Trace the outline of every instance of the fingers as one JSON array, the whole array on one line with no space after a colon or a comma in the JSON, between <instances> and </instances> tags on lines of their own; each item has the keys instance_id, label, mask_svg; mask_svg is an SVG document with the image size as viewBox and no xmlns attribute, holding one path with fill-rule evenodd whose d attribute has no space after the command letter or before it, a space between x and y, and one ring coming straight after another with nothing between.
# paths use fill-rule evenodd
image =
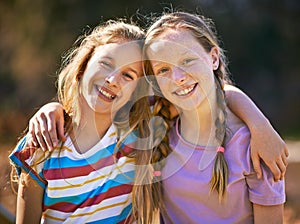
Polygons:
<instances>
[{"instance_id":1,"label":"fingers","mask_svg":"<svg viewBox=\"0 0 300 224\"><path fill-rule=\"evenodd\" d=\"M276 161L272 161L266 162L265 160L266 165L268 166L272 173L275 181L283 180L284 177L286 172L286 168L288 164L288 162L286 157L285 155L287 154L283 154L277 158ZM253 167L257 175L257 178L260 179L262 178L262 171L261 167L260 158L258 154L251 154L251 156Z\"/></svg>"},{"instance_id":2,"label":"fingers","mask_svg":"<svg viewBox=\"0 0 300 224\"><path fill-rule=\"evenodd\" d=\"M282 150L281 155L278 156L275 161L276 161L274 165L272 166L274 167L272 170L270 166L270 168L272 172L274 175L274 180L277 181L282 180L284 179L287 168L288 162L287 158L289 155L289 153L286 144L283 142Z\"/></svg>"},{"instance_id":3,"label":"fingers","mask_svg":"<svg viewBox=\"0 0 300 224\"><path fill-rule=\"evenodd\" d=\"M286 145L285 143L284 152L285 157L288 157L289 156L289 152Z\"/></svg>"},{"instance_id":4,"label":"fingers","mask_svg":"<svg viewBox=\"0 0 300 224\"><path fill-rule=\"evenodd\" d=\"M45 118L47 125L47 129L45 131L45 135L44 137L47 144L50 148L48 149L51 151L53 150L55 146L57 146L59 141L58 140L56 122L55 117L53 113L49 113L51 114L45 115L46 119ZM46 125L45 126L46 128Z\"/></svg>"},{"instance_id":5,"label":"fingers","mask_svg":"<svg viewBox=\"0 0 300 224\"><path fill-rule=\"evenodd\" d=\"M286 154L283 154L276 163L281 172L280 180L283 180L285 176L287 168L288 162L286 156Z\"/></svg>"},{"instance_id":6,"label":"fingers","mask_svg":"<svg viewBox=\"0 0 300 224\"><path fill-rule=\"evenodd\" d=\"M288 162L286 156L283 154L277 158L275 162L270 163L266 164L270 169L273 174L274 178L274 182L275 181L283 180L287 169Z\"/></svg>"},{"instance_id":7,"label":"fingers","mask_svg":"<svg viewBox=\"0 0 300 224\"><path fill-rule=\"evenodd\" d=\"M47 148L47 146L45 142L40 129L40 125L38 120L36 117L32 117L29 123L28 138L28 145L32 147L39 147L43 150L45 151Z\"/></svg>"},{"instance_id":8,"label":"fingers","mask_svg":"<svg viewBox=\"0 0 300 224\"><path fill-rule=\"evenodd\" d=\"M273 174L274 178L275 183L276 182L280 180L281 178L282 173L280 167L276 162L271 163L273 164L267 164Z\"/></svg>"},{"instance_id":9,"label":"fingers","mask_svg":"<svg viewBox=\"0 0 300 224\"><path fill-rule=\"evenodd\" d=\"M288 166L288 162L287 157L282 155L281 158L283 162L286 167Z\"/></svg>"},{"instance_id":10,"label":"fingers","mask_svg":"<svg viewBox=\"0 0 300 224\"><path fill-rule=\"evenodd\" d=\"M66 142L66 138L64 134L64 118L63 116L58 120L57 125L57 130L59 139L64 142L65 140Z\"/></svg>"},{"instance_id":11,"label":"fingers","mask_svg":"<svg viewBox=\"0 0 300 224\"><path fill-rule=\"evenodd\" d=\"M39 113L41 114L36 115L32 118L31 119L29 123L28 138L28 145L31 146L35 147L39 147L44 151L48 150L52 151L54 148L54 146L50 136L50 133L55 136L56 134L56 130L54 134L53 133L53 131L49 132L48 130L52 128L51 123L49 119L44 113ZM50 124L50 128L49 126L48 124Z\"/></svg>"},{"instance_id":12,"label":"fingers","mask_svg":"<svg viewBox=\"0 0 300 224\"><path fill-rule=\"evenodd\" d=\"M41 113L41 118L38 120L39 124L39 126L38 124L40 130L37 131L40 133L35 133L41 135L44 142L42 149L45 150L53 151L54 147L53 141L52 140L52 136L56 136L56 131L55 127L54 130L52 129L53 125L51 122L51 118L50 120L49 117L43 113ZM46 145L46 148L43 147Z\"/></svg>"},{"instance_id":13,"label":"fingers","mask_svg":"<svg viewBox=\"0 0 300 224\"><path fill-rule=\"evenodd\" d=\"M28 132L27 137L28 135L28 145L31 147L38 147L39 145L39 144L36 137L35 136L35 125L32 119L29 122Z\"/></svg>"},{"instance_id":14,"label":"fingers","mask_svg":"<svg viewBox=\"0 0 300 224\"><path fill-rule=\"evenodd\" d=\"M252 161L254 169L257 175L257 178L260 179L262 178L262 171L260 162L260 158L259 158L258 154L251 154Z\"/></svg>"},{"instance_id":15,"label":"fingers","mask_svg":"<svg viewBox=\"0 0 300 224\"><path fill-rule=\"evenodd\" d=\"M54 147L58 146L59 139L65 142L66 138L64 132L64 112L61 104L56 102L52 102L43 106L31 119L29 123L28 140L30 141L29 144L36 147L41 147L44 151L46 150L53 151Z\"/></svg>"},{"instance_id":16,"label":"fingers","mask_svg":"<svg viewBox=\"0 0 300 224\"><path fill-rule=\"evenodd\" d=\"M279 178L279 180L283 180L286 172L286 166L282 163L276 165L279 167L279 168L281 172L281 174Z\"/></svg>"},{"instance_id":17,"label":"fingers","mask_svg":"<svg viewBox=\"0 0 300 224\"><path fill-rule=\"evenodd\" d=\"M49 140L49 136L46 130L47 130L47 123L43 120L45 119L44 115L41 115L41 118L43 119L37 119L36 122L37 124L35 126L35 135L39 143L39 144L43 151L50 150L52 146L53 149L52 143L51 141L50 145L48 140L48 144L46 140L48 138Z\"/></svg>"}]
</instances>

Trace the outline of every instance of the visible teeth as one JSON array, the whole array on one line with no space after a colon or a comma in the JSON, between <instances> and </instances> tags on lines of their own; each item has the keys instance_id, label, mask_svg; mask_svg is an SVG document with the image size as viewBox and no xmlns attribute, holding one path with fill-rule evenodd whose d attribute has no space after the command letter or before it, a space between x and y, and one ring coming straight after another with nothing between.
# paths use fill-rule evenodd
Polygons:
<instances>
[{"instance_id":1,"label":"visible teeth","mask_svg":"<svg viewBox=\"0 0 300 224\"><path fill-rule=\"evenodd\" d=\"M176 94L179 95L186 95L192 91L194 89L195 85L191 86L191 87L176 91Z\"/></svg>"},{"instance_id":2,"label":"visible teeth","mask_svg":"<svg viewBox=\"0 0 300 224\"><path fill-rule=\"evenodd\" d=\"M108 98L113 99L116 97L113 95L112 95L103 89L101 88L100 87L99 92L100 92L105 96Z\"/></svg>"}]
</instances>

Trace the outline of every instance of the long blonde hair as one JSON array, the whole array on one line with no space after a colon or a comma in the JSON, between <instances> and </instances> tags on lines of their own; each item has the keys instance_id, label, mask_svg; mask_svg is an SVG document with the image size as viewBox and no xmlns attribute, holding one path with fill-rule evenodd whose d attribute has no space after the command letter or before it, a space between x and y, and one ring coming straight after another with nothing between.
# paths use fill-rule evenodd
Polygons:
<instances>
[{"instance_id":1,"label":"long blonde hair","mask_svg":"<svg viewBox=\"0 0 300 224\"><path fill-rule=\"evenodd\" d=\"M60 73L58 83L58 94L59 100L62 104L67 114L72 115L73 119L77 119L80 115L80 111L74 109L78 108L79 103L78 98L79 90L78 81L83 74L89 60L92 56L96 47L100 45L111 43L117 43L123 41L139 41L142 48L144 37L144 32L136 25L124 23L123 21L110 21L103 25L96 27L89 35L85 36L80 45L69 54L66 58L68 62L67 64ZM137 87L133 93L130 101L123 106L116 114L113 121L118 130L119 139L116 146L122 150L121 145L126 136L136 129L138 131L134 132L141 138L146 138L149 134L149 130L147 126L150 118L150 108L147 94L143 91L147 91L147 84L143 79L139 79ZM142 219L140 217L142 213L137 209L140 205L139 200L141 199L135 200L134 191L135 193L139 175L136 175L133 187L133 195L132 216L128 221L137 220L140 224ZM148 152L144 150L133 150L128 156L135 157L136 164L140 164L140 161L143 160L144 154ZM130 124L130 128L128 129L128 123ZM138 171L139 166L136 166ZM128 112L129 114L129 121L128 118ZM136 172L141 173L141 171Z\"/></svg>"},{"instance_id":2,"label":"long blonde hair","mask_svg":"<svg viewBox=\"0 0 300 224\"><path fill-rule=\"evenodd\" d=\"M66 113L71 116L75 123L79 118L81 113L79 108L79 81L84 73L89 60L93 55L96 47L111 43L117 43L135 41L143 47L144 33L137 25L126 23L122 20L110 20L105 23L96 27L89 33L82 36L75 42L75 46L63 57L63 62L58 77L58 100L63 106Z\"/></svg>"},{"instance_id":3,"label":"long blonde hair","mask_svg":"<svg viewBox=\"0 0 300 224\"><path fill-rule=\"evenodd\" d=\"M72 123L78 121L81 115L79 97L79 81L84 74L88 63L98 46L113 43L120 43L133 41L138 43L142 49L145 35L143 30L133 23L127 23L124 19L118 20L110 20L96 27L90 32L83 35L75 42L73 48L66 53L63 58L62 65L58 73L57 88L58 101L62 104L65 114L65 132L69 133L72 127ZM122 149L122 142L131 132L136 131L135 133L141 138L146 138L149 134L149 130L148 125L151 115L148 97L148 83L142 78L138 80L138 87L133 93L130 100L117 112L113 119L113 123L116 125L118 134L118 141L115 147L119 149L125 154L136 158L137 165L144 155L145 150L133 150L133 152L129 154ZM137 219L140 214L138 210L133 209L133 213L132 220ZM140 206L135 204L137 200L133 200L133 208ZM134 190L136 185L132 185Z\"/></svg>"},{"instance_id":4,"label":"long blonde hair","mask_svg":"<svg viewBox=\"0 0 300 224\"><path fill-rule=\"evenodd\" d=\"M220 146L224 147L226 136L226 105L224 89L225 83L230 83L230 80L228 76L227 63L223 49L220 47L213 21L209 19L199 15L182 12L171 12L163 15L155 22L151 25L146 34L144 49L145 58L147 59L146 53L148 46L160 36L164 32L168 29L187 30L191 32L191 33L204 48L209 53L214 46L219 50L219 66L214 72L216 86L216 90L218 110L218 115L215 122L216 128L215 138L218 140ZM228 167L223 152L217 152L213 172L212 178L210 182L210 190L218 193L220 202L226 197L226 188L228 181ZM158 115L163 117L165 122L157 124L158 126L154 128L154 140L156 136L161 138L160 134L162 129L168 133L170 126L170 121L175 117L171 117L170 108L174 106L167 100L163 96L154 78L151 81L155 87L154 91L156 96L156 101L154 107L153 114L154 116ZM162 168L163 164L158 161L163 161L171 151L167 134L166 134L159 145L154 147L149 160L154 166L155 170ZM163 189L160 181L152 184L151 188L152 198L153 207L158 208L164 213L165 209L162 200ZM145 66L146 75L154 76L150 63L146 61Z\"/></svg>"}]
</instances>

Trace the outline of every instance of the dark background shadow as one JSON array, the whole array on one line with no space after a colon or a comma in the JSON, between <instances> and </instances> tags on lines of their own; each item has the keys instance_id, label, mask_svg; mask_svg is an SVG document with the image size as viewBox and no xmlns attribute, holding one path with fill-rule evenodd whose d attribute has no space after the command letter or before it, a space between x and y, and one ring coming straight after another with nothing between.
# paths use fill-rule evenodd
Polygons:
<instances>
[{"instance_id":1,"label":"dark background shadow","mask_svg":"<svg viewBox=\"0 0 300 224\"><path fill-rule=\"evenodd\" d=\"M114 0L108 1L90 0L86 1L78 0L51 1L41 0L1 0L0 5L0 111L0 142L13 142L18 133L26 126L28 118L34 113L34 109L49 101L55 94L56 71L59 67L62 53L71 47L76 38L86 30L88 26L92 27L104 20L117 17L131 17L144 27L147 23L146 18L150 13L160 12L165 8L181 9L200 13L212 18L215 22L230 62L229 66L235 83L251 97L263 111L275 127L283 135L289 137L300 136L300 86L300 65L299 61L300 43L300 2L296 0L201 0L171 1L171 3L164 1L134 0Z\"/></svg>"},{"instance_id":2,"label":"dark background shadow","mask_svg":"<svg viewBox=\"0 0 300 224\"><path fill-rule=\"evenodd\" d=\"M300 1L296 0L202 0L168 1L133 0L112 0L108 1L94 0L64 0L58 1L36 0L0 0L0 7L0 136L1 156L6 157L6 152L15 144L17 137L27 125L29 119L39 107L52 99L55 95L56 70L60 67L61 55L70 48L78 36L89 27L93 27L103 20L118 17L130 17L144 27L147 25L147 17L152 13L159 13L165 8L181 9L191 12L197 12L213 19L215 23L230 63L229 67L236 85L248 94L262 110L274 126L285 139L296 139L300 137L300 65L299 61L300 43ZM1 187L1 195L8 191L8 167L1 171L6 182ZM10 203L8 207L13 210L14 203Z\"/></svg>"}]
</instances>

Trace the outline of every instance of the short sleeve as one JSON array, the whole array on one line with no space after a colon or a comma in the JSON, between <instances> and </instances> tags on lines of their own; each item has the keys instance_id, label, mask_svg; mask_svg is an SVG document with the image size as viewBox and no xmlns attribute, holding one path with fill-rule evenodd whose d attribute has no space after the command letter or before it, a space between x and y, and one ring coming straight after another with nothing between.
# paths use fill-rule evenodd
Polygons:
<instances>
[{"instance_id":1,"label":"short sleeve","mask_svg":"<svg viewBox=\"0 0 300 224\"><path fill-rule=\"evenodd\" d=\"M25 135L19 142L18 142L15 148L11 154L9 156L11 163L15 166L17 174L20 176L22 170L29 174L41 187L45 188L47 184L47 182L43 176L43 168L46 157L46 153L45 153L40 149L32 150L32 148L27 147L27 139Z\"/></svg>"},{"instance_id":2,"label":"short sleeve","mask_svg":"<svg viewBox=\"0 0 300 224\"><path fill-rule=\"evenodd\" d=\"M269 168L267 167L263 161L261 161L261 164L263 175L262 179L257 179L257 176L254 174L247 176L246 179L249 189L249 198L252 203L268 206L275 205L283 204L284 203L286 199L285 190L285 184L284 180L279 181L275 182L273 178L273 175Z\"/></svg>"}]
</instances>

